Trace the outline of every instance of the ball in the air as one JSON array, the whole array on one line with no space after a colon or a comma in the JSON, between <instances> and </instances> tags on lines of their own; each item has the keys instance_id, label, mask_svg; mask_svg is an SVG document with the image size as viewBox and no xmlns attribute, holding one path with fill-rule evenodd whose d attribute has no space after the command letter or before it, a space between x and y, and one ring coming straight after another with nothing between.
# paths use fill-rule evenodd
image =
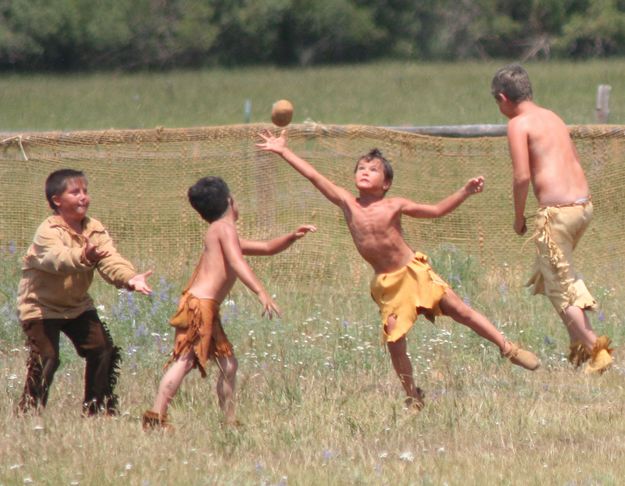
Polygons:
<instances>
[{"instance_id":1,"label":"ball in the air","mask_svg":"<svg viewBox=\"0 0 625 486\"><path fill-rule=\"evenodd\" d=\"M273 105L271 115L271 120L276 126L283 127L287 125L291 122L293 113L293 106L291 102L285 99L277 100Z\"/></svg>"}]
</instances>

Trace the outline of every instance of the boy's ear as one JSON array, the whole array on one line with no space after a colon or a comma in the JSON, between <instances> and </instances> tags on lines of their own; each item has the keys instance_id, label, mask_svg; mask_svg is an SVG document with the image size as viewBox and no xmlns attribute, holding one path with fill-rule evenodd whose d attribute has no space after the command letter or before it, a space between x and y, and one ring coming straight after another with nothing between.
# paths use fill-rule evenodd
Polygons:
<instances>
[{"instance_id":1,"label":"boy's ear","mask_svg":"<svg viewBox=\"0 0 625 486\"><path fill-rule=\"evenodd\" d=\"M496 101L501 102L503 102L508 101L508 100L505 94L500 92L501 93L497 93L495 96Z\"/></svg>"},{"instance_id":2,"label":"boy's ear","mask_svg":"<svg viewBox=\"0 0 625 486\"><path fill-rule=\"evenodd\" d=\"M53 195L52 194L51 199L55 207L54 210L58 209L59 205L59 196L57 195Z\"/></svg>"}]
</instances>

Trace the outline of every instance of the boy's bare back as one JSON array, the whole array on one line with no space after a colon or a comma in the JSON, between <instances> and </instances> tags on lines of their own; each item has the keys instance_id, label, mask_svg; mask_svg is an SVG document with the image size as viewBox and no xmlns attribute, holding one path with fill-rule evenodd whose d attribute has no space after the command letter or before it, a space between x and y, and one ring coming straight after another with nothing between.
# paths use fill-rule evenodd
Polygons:
<instances>
[{"instance_id":1,"label":"boy's bare back","mask_svg":"<svg viewBox=\"0 0 625 486\"><path fill-rule=\"evenodd\" d=\"M532 183L533 191L540 206L550 206L572 203L589 195L588 185L575 148L567 127L560 117L550 110L541 107L530 101L524 101L518 105L518 114L511 118L508 125L508 137L515 175L528 171Z\"/></svg>"},{"instance_id":2,"label":"boy's bare back","mask_svg":"<svg viewBox=\"0 0 625 486\"><path fill-rule=\"evenodd\" d=\"M210 224L204 236L204 248L198 266L196 275L189 289L190 293L199 298L209 298L221 303L233 287L237 277L232 264L237 258L243 259L236 229L235 224L224 217Z\"/></svg>"},{"instance_id":3,"label":"boy's bare back","mask_svg":"<svg viewBox=\"0 0 625 486\"><path fill-rule=\"evenodd\" d=\"M236 227L236 222L239 216L238 208L225 182L220 177L204 177L199 180L188 190L189 203L210 224L204 236L204 246L202 254L190 283L186 290L195 297L201 299L211 299L220 304L230 291L237 279L255 293L263 306L263 314L270 318L275 314L280 316L280 310L246 261L243 255L274 255L286 249L294 242L308 233L316 231L314 225L301 225L294 231L270 240L260 241L240 239Z\"/></svg>"}]
</instances>

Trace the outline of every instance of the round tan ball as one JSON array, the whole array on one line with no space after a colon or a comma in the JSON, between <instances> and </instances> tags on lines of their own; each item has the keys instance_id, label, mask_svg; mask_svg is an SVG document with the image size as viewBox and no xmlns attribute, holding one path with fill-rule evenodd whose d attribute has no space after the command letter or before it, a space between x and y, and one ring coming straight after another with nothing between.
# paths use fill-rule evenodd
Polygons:
<instances>
[{"instance_id":1,"label":"round tan ball","mask_svg":"<svg viewBox=\"0 0 625 486\"><path fill-rule=\"evenodd\" d=\"M273 105L271 115L271 119L273 123L277 126L282 127L287 126L291 122L293 113L293 106L291 102L285 99L277 100Z\"/></svg>"}]
</instances>

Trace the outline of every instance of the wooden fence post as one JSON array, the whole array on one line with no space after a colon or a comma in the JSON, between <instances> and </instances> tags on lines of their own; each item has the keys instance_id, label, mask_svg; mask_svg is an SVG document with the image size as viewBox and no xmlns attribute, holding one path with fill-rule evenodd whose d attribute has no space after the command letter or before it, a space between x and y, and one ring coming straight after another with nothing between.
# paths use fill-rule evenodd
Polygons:
<instances>
[{"instance_id":1,"label":"wooden fence post","mask_svg":"<svg viewBox=\"0 0 625 486\"><path fill-rule=\"evenodd\" d=\"M607 123L609 118L609 100L611 89L612 89L610 85L600 84L602 85L598 85L597 91L596 104L596 123Z\"/></svg>"}]
</instances>

